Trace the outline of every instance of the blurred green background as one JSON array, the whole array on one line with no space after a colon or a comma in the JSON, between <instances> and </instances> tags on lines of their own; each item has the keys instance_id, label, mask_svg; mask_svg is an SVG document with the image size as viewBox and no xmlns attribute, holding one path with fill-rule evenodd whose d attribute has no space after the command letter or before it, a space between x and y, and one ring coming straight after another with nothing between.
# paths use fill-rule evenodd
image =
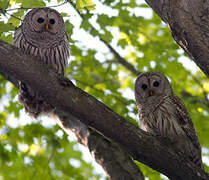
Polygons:
<instances>
[{"instance_id":1,"label":"blurred green background","mask_svg":"<svg viewBox=\"0 0 209 180\"><path fill-rule=\"evenodd\" d=\"M80 0L69 2L58 0L47 1L41 0L0 0L0 39L11 44L15 28L20 25L20 21L24 16L29 8L52 6L62 13L66 24L66 28L69 39L71 50L66 76L70 79L79 87L87 92L124 117L132 123L138 125L138 119L134 96L133 87L136 76L136 72L129 69L118 61L118 57L113 51L117 52L119 56L139 72L152 71L158 71L164 73L169 79L174 91L184 102L193 120L203 151L202 157L207 173L209 170L209 99L209 82L207 78L192 61L188 58L184 52L173 40L168 26L141 0L110 0L106 1L102 0ZM19 180L26 179L67 179L86 180L107 179L103 173L92 161L88 160L89 153L82 146L77 144L76 139L63 132L53 120L46 117L42 117L35 119L29 117L25 114L22 106L18 103L17 98L18 90L9 82L0 75L0 180L6 180L15 179ZM165 179L164 176L142 164L137 162L145 177L151 180Z\"/></svg>"}]
</instances>

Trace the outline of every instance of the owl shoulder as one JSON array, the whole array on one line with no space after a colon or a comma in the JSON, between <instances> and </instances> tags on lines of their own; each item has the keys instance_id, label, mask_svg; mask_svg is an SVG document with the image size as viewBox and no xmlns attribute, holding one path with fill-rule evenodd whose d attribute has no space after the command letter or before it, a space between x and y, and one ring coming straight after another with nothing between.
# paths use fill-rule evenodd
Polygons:
<instances>
[{"instance_id":1,"label":"owl shoulder","mask_svg":"<svg viewBox=\"0 0 209 180\"><path fill-rule=\"evenodd\" d=\"M174 104L175 109L175 113L178 118L178 121L180 125L184 125L189 123L191 126L192 122L190 116L182 100L177 96L173 94L174 95L168 97L171 99L173 106Z\"/></svg>"},{"instance_id":2,"label":"owl shoulder","mask_svg":"<svg viewBox=\"0 0 209 180\"><path fill-rule=\"evenodd\" d=\"M14 33L13 44L18 47L19 47L20 41L22 38L22 34L23 36L22 32L22 28L21 27L23 26L19 26L15 31Z\"/></svg>"}]
</instances>

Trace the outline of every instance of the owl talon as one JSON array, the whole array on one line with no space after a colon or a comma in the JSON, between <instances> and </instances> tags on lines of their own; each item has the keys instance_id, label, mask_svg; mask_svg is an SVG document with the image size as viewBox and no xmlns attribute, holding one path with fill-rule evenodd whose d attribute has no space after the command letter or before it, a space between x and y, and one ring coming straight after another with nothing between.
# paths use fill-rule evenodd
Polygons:
<instances>
[{"instance_id":1,"label":"owl talon","mask_svg":"<svg viewBox=\"0 0 209 180\"><path fill-rule=\"evenodd\" d=\"M57 73L59 73L59 69L57 64L52 64L52 69Z\"/></svg>"},{"instance_id":2,"label":"owl talon","mask_svg":"<svg viewBox=\"0 0 209 180\"><path fill-rule=\"evenodd\" d=\"M71 82L68 78L64 77L60 74L58 76L59 83L63 86L67 87L72 86L74 86L74 83L73 85L72 80Z\"/></svg>"}]
</instances>

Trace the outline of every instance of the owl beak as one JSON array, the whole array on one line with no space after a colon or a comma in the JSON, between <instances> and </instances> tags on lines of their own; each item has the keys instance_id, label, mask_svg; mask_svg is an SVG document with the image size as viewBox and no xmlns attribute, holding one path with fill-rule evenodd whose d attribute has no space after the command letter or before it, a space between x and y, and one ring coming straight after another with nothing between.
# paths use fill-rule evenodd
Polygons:
<instances>
[{"instance_id":1,"label":"owl beak","mask_svg":"<svg viewBox=\"0 0 209 180\"><path fill-rule=\"evenodd\" d=\"M149 96L153 96L154 95L154 91L153 90L149 90Z\"/></svg>"},{"instance_id":2,"label":"owl beak","mask_svg":"<svg viewBox=\"0 0 209 180\"><path fill-rule=\"evenodd\" d=\"M49 25L47 23L45 26L45 30L48 30L49 29Z\"/></svg>"}]
</instances>

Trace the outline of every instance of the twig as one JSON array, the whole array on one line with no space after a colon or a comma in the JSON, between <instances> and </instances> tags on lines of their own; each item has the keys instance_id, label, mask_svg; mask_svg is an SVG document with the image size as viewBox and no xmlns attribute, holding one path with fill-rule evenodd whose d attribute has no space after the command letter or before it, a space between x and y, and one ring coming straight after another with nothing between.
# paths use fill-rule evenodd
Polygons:
<instances>
[{"instance_id":1,"label":"twig","mask_svg":"<svg viewBox=\"0 0 209 180\"><path fill-rule=\"evenodd\" d=\"M4 11L13 11L21 9L25 10L32 9L32 8L18 7L20 8L7 9Z\"/></svg>"},{"instance_id":2,"label":"twig","mask_svg":"<svg viewBox=\"0 0 209 180\"><path fill-rule=\"evenodd\" d=\"M195 77L190 71L188 72L194 81L198 84L202 91L205 101L207 104L205 105L209 106L209 100L207 96L208 94L204 89L202 82L199 81L197 77Z\"/></svg>"},{"instance_id":3,"label":"twig","mask_svg":"<svg viewBox=\"0 0 209 180\"><path fill-rule=\"evenodd\" d=\"M22 9L26 10L30 9L34 9L33 8L19 7L20 8L7 9L4 11L12 11ZM46 6L51 8L52 7L58 7L63 5L67 3L69 1L65 0L63 3L51 6Z\"/></svg>"},{"instance_id":4,"label":"twig","mask_svg":"<svg viewBox=\"0 0 209 180\"><path fill-rule=\"evenodd\" d=\"M5 9L7 10L0 9L0 12L6 17L7 17L6 14L21 21L22 21L22 19L7 12L12 11L13 11L21 9L26 10L33 9L33 8L19 7L20 8L9 9ZM47 6L51 8L52 7L56 7L61 6L67 3L69 1L66 0L62 3L57 5L49 6Z\"/></svg>"},{"instance_id":5,"label":"twig","mask_svg":"<svg viewBox=\"0 0 209 180\"><path fill-rule=\"evenodd\" d=\"M103 94L104 94L106 93L102 90L94 87L94 85L92 85L77 79L74 79L81 84L82 84L91 88L92 89L97 91ZM110 95L115 98L121 102L126 105L128 105L128 103L120 99L120 98L113 94Z\"/></svg>"},{"instance_id":6,"label":"twig","mask_svg":"<svg viewBox=\"0 0 209 180\"><path fill-rule=\"evenodd\" d=\"M6 14L21 21L22 21L22 19L18 17L8 13L6 10L1 10L5 13L2 13L6 16L4 17L8 17L4 14Z\"/></svg>"},{"instance_id":7,"label":"twig","mask_svg":"<svg viewBox=\"0 0 209 180\"><path fill-rule=\"evenodd\" d=\"M118 54L118 52L100 36L99 37L99 38L108 48L114 55L116 58L118 62L119 63L124 66L134 74L137 75L141 73L137 71L133 65L128 62ZM73 3L69 0L67 0L76 11L78 15L79 15L82 20L84 20L84 18L82 14L78 11ZM91 24L91 28L96 31L98 31L92 26Z\"/></svg>"}]
</instances>

